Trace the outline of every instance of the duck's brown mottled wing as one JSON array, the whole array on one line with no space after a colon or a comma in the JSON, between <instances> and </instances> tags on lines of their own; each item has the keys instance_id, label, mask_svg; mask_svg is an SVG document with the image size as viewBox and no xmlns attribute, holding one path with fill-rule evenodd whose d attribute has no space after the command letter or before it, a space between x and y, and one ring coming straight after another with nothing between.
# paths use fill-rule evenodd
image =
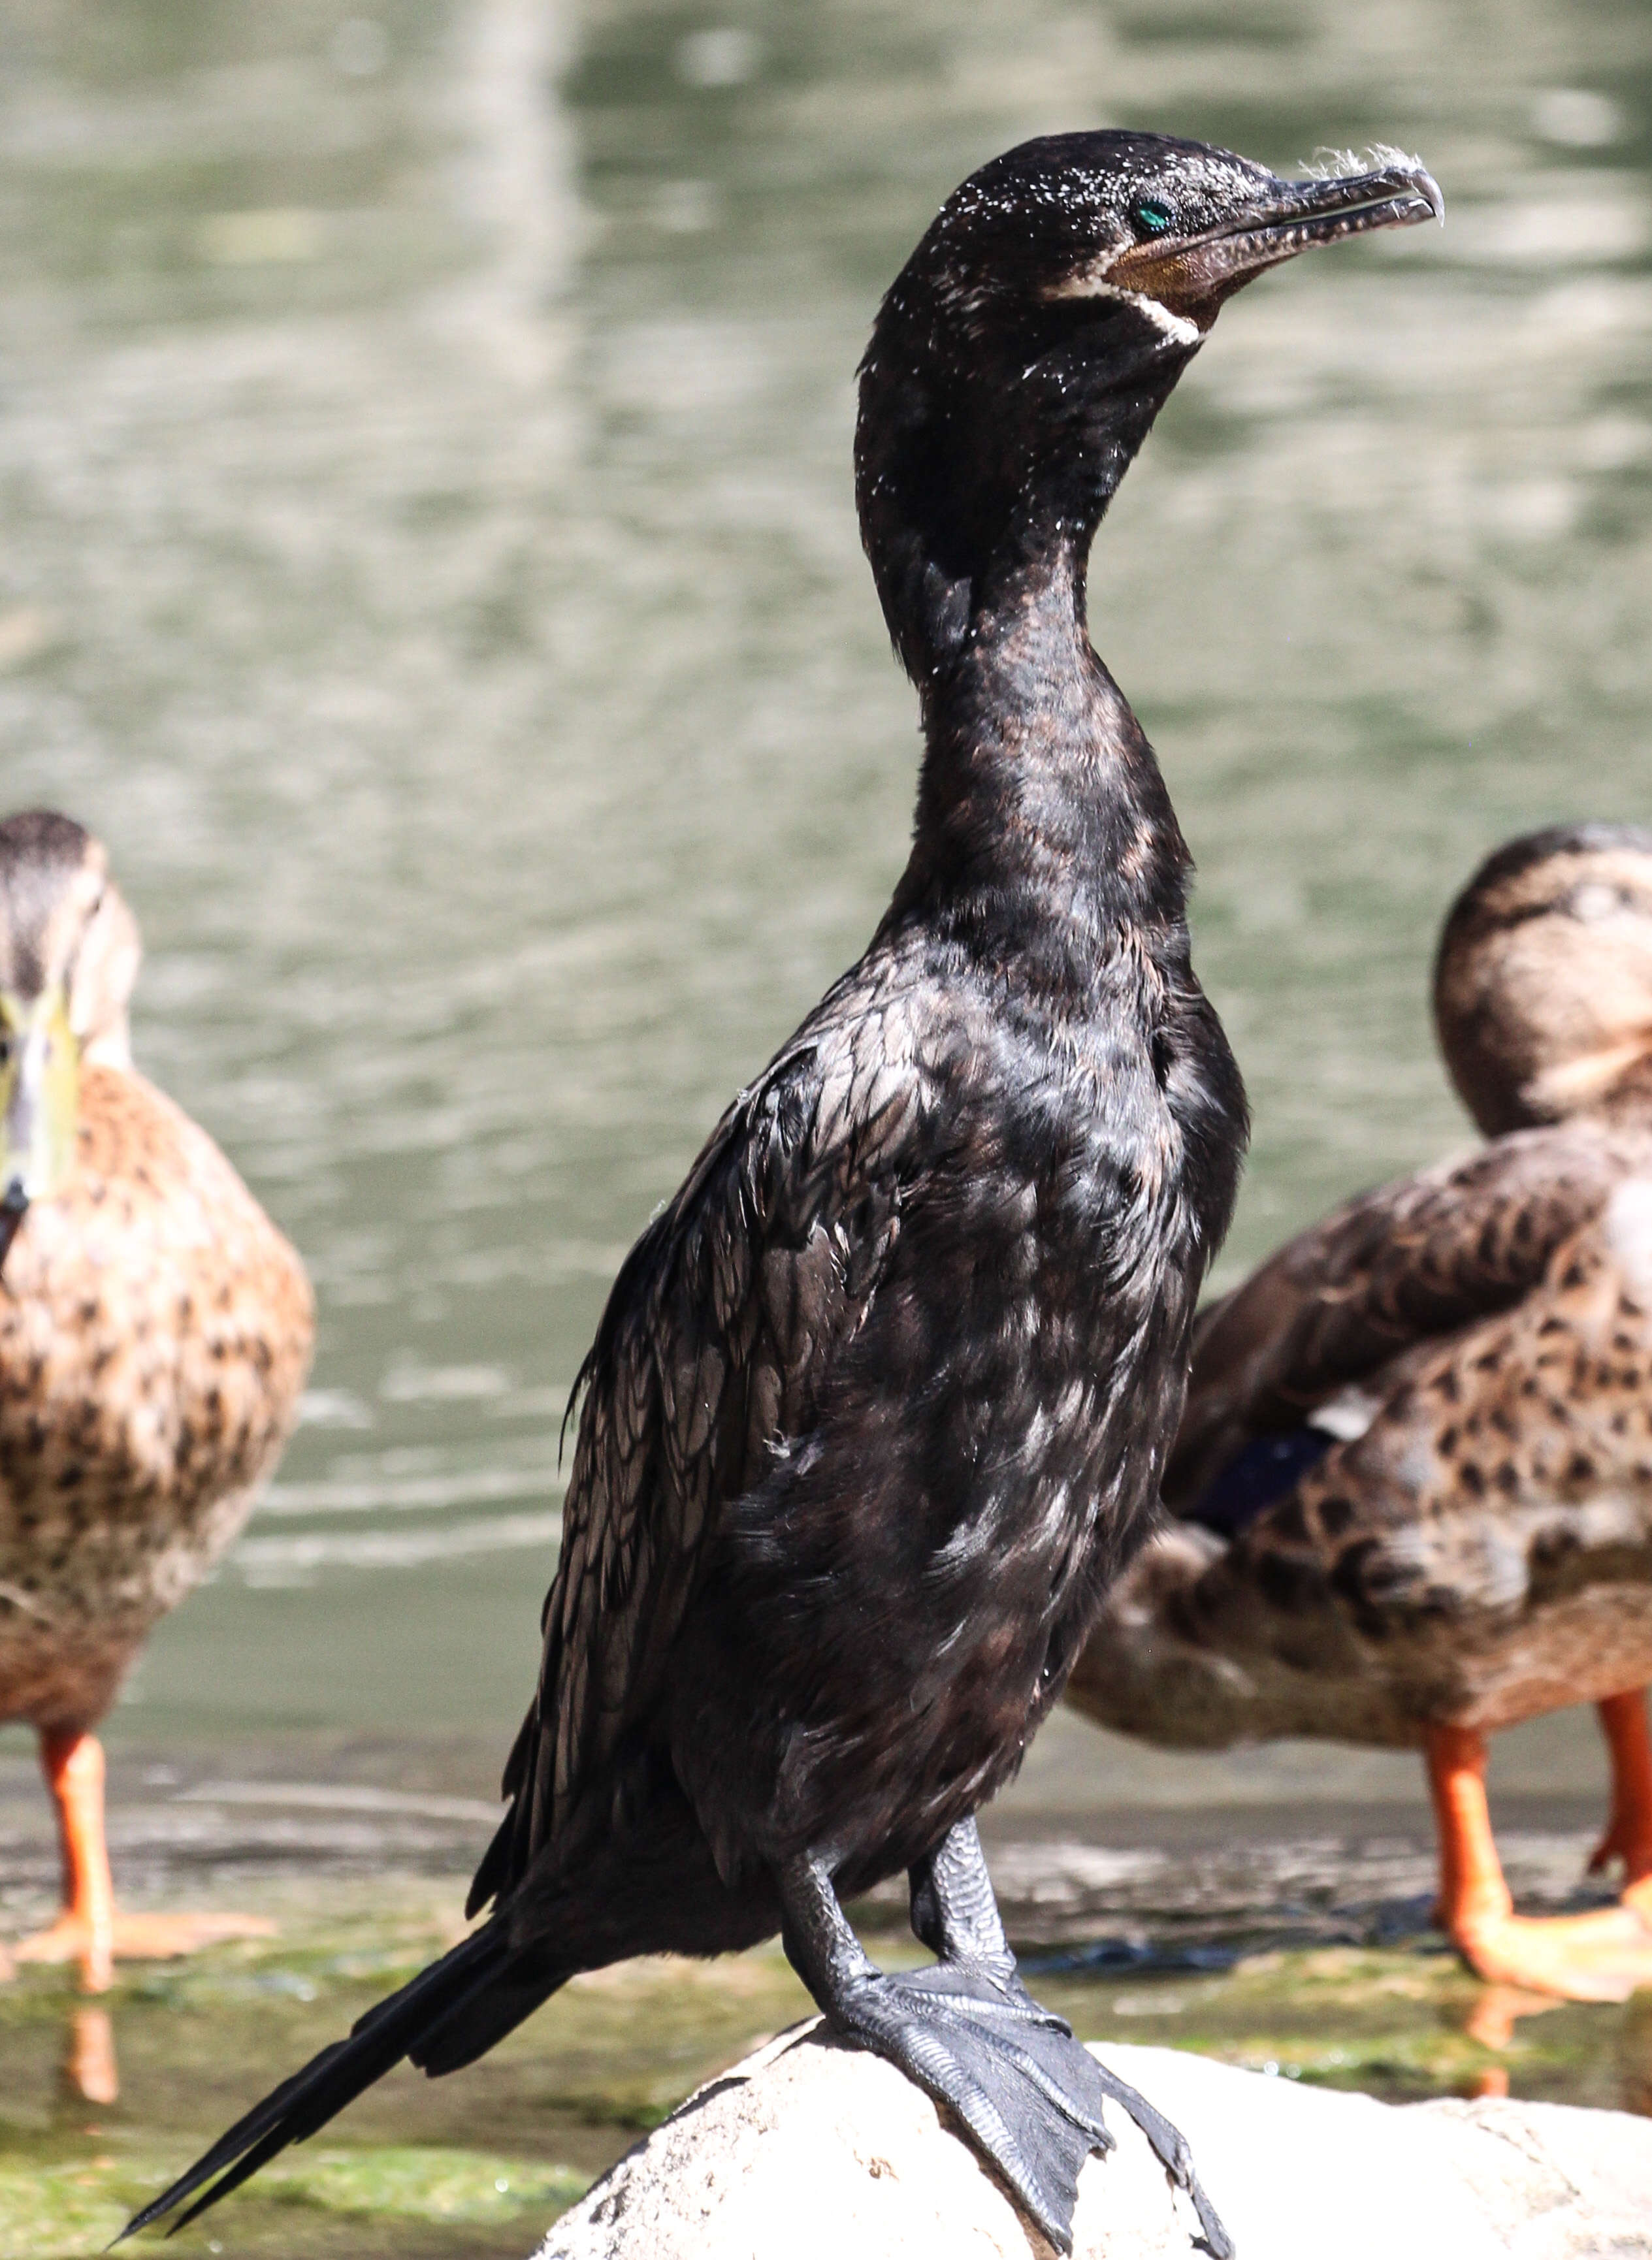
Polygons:
<instances>
[{"instance_id":1,"label":"duck's brown mottled wing","mask_svg":"<svg viewBox=\"0 0 1652 2260\"><path fill-rule=\"evenodd\" d=\"M588 1827L605 1826L627 1738L647 1720L659 1696L663 1666L694 1589L696 1556L724 1507L760 1477L776 1446L806 1436L835 1353L863 1323L899 1227L899 1159L916 1122L921 1096L897 1005L881 1012L862 998L854 1011L825 1009L718 1125L682 1190L633 1250L618 1278L580 1380L586 1389L567 1499L561 1557L545 1606L541 1682L504 1777L514 1807L476 1877L472 1905L508 1886L548 1842L574 1850Z\"/></svg>"},{"instance_id":2,"label":"duck's brown mottled wing","mask_svg":"<svg viewBox=\"0 0 1652 2260\"><path fill-rule=\"evenodd\" d=\"M1163 1487L1168 1504L1195 1497L1249 1437L1298 1427L1305 1411L1373 1377L1404 1350L1513 1306L1538 1284L1557 1247L1599 1212L1625 1176L1652 1168L1652 1141L1580 1125L1507 1135L1463 1163L1430 1170L1366 1193L1284 1248L1241 1286L1203 1312L1197 1327L1188 1404Z\"/></svg>"},{"instance_id":3,"label":"duck's brown mottled wing","mask_svg":"<svg viewBox=\"0 0 1652 2260\"><path fill-rule=\"evenodd\" d=\"M1327 1734L1362 1741L1415 1740L1423 1721L1451 1720L1482 1731L1645 1684L1652 1670L1652 1277L1647 1259L1652 1175L1643 1165L1627 1198L1560 1242L1539 1286L1512 1308L1405 1350L1382 1370L1380 1404L1364 1433L1335 1445L1238 1535L1186 1595L1180 1621L1205 1651L1240 1660L1252 1693L1284 1710L1265 1731Z\"/></svg>"}]
</instances>

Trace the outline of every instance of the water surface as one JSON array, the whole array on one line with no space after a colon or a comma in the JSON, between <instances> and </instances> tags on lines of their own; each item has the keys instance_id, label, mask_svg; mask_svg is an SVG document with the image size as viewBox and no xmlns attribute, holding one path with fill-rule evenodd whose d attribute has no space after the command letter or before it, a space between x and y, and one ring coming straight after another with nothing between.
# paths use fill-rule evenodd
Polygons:
<instances>
[{"instance_id":1,"label":"water surface","mask_svg":"<svg viewBox=\"0 0 1652 2260\"><path fill-rule=\"evenodd\" d=\"M247 2099L452 1934L458 1882L490 1833L491 1778L530 1687L558 1526L557 1424L615 1266L724 1105L866 940L904 859L916 751L913 700L890 661L850 506L853 372L879 294L954 182L1020 136L1094 122L1153 125L1225 141L1288 170L1327 144L1417 147L1446 188L1450 225L1302 261L1236 302L1169 408L1097 545L1091 604L1097 640L1155 739L1200 867L1197 951L1250 1082L1257 1136L1224 1279L1348 1191L1463 1142L1423 1012L1433 932L1473 861L1513 829L1578 815L1647 819L1652 566L1652 17L1584 0L817 0L692 6L538 0L0 0L0 804L60 803L104 833L149 944L135 1027L140 1062L218 1136L304 1252L319 1290L321 1341L304 1426L263 1507L220 1576L159 1631L110 1730L116 1864L132 1899L255 1901L283 1922L280 1941L124 1981L111 2003L126 2097L94 2115L60 2088L75 1997L47 1973L0 1991L0 2253L82 2252ZM1470 2027L1482 1996L1424 1936L1432 1856L1412 1760L1327 1748L1160 1759L1057 1719L989 1825L1012 1927L1046 1956L1037 1983L1087 2033L1176 2037L1264 2067L1404 2096L1511 2076L1517 2091L1647 2107L1648 2035L1636 2011L1556 2010L1498 2045ZM696 1975L641 1968L576 1987L463 2081L396 2080L204 2241L241 2251L523 2252L555 2201L703 2075L802 2006L774 1953ZM1568 1904L1597 1813L1599 1757L1575 1713L1498 1742L1510 1872L1531 1904ZM18 1732L0 1739L0 1930L39 1919L54 1891L48 1815Z\"/></svg>"},{"instance_id":2,"label":"water surface","mask_svg":"<svg viewBox=\"0 0 1652 2260\"><path fill-rule=\"evenodd\" d=\"M1290 168L1326 144L1417 147L1446 187L1450 224L1302 261L1235 303L1168 411L1097 545L1094 633L1155 739L1200 867L1197 950L1250 1081L1257 1137L1225 1278L1350 1188L1428 1159L1467 1135L1432 1055L1422 1000L1433 930L1473 860L1511 829L1570 815L1646 816L1652 523L1651 22L1635 8L1507 0L1450 10L1285 0L1229 8L857 0L726 9L507 0L255 10L220 0L0 7L0 749L6 800L62 803L104 833L149 945L135 1028L141 1062L216 1134L304 1253L320 1292L321 1339L305 1423L263 1508L222 1575L159 1632L111 1733L132 1749L371 1734L501 1751L534 1671L536 1612L556 1547L558 1420L613 1269L723 1105L868 936L904 858L917 739L855 539L848 466L854 368L877 297L948 188L993 150L1037 130L1112 120L1198 132ZM1148 1763L1069 1726L1043 1766L1056 1800L1409 1792L1410 1763L1325 1753ZM1586 1724L1540 1732L1508 1778L1573 1787L1595 1766Z\"/></svg>"}]
</instances>

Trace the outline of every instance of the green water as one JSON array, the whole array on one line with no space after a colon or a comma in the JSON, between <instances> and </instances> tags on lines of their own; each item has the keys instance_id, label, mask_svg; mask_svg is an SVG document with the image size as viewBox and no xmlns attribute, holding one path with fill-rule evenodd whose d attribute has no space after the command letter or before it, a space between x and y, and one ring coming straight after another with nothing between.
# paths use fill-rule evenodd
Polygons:
<instances>
[{"instance_id":1,"label":"green water","mask_svg":"<svg viewBox=\"0 0 1652 2260\"><path fill-rule=\"evenodd\" d=\"M0 801L61 803L103 833L149 946L135 1026L140 1062L216 1134L304 1253L319 1290L321 1340L306 1417L268 1500L221 1576L161 1629L115 1718L118 1856L135 1888L330 1872L339 1925L376 1937L349 1876L455 1877L486 1837L489 1783L531 1685L557 1525L556 1423L616 1263L721 1107L868 936L905 855L916 746L912 698L890 661L850 505L852 375L877 297L947 190L997 148L1039 130L1111 121L1198 133L1290 169L1326 145L1414 147L1444 185L1449 224L1304 261L1237 301L1165 414L1097 546L1095 637L1155 740L1199 865L1197 954L1250 1082L1257 1137L1225 1278L1350 1188L1430 1158L1466 1136L1432 1055L1423 1003L1434 929L1474 859L1511 830L1566 816L1648 817L1652 606L1652 16L1622 0L1229 1L888 0L697 6L439 0L0 0ZM667 2101L783 2012L763 1965L761 2013L697 2003L680 2058L608 2035L601 2141L565 2106L573 2026L545 2019L463 2103L374 2102L372 2128L429 2156L339 2169L260 2200L247 2249L358 2249L361 2210L390 2221L375 2251L526 2250L549 2197L443 2227L533 2160L589 2173L619 2144L616 2094ZM222 2117L209 2065L257 2044L252 2086L367 2000L367 1979L335 1971L305 1999L168 1978L115 2004L131 2100L105 2150L51 2101L68 1996L43 1977L0 1994L0 2175L54 2157L97 2221ZM1058 1721L998 1824L999 1843L1117 1842L1150 1863L1134 1902L1078 1893L1093 1925L1144 1920L1169 1883L1151 1849L1178 1809L1282 1843L1325 1800L1379 1814L1417 1792L1409 1760L1324 1749L1160 1760ZM1433 1963L1401 2036L1331 1988L1296 2040L1297 1961L1266 2005L1233 1978L1105 1979L1184 1997L1162 2027L1330 2078L1327 2049L1396 2092L1444 2031L1422 2085L1468 2078L1449 1966ZM1502 1741L1494 1763L1510 1796L1562 1800L1545 1889L1574 1868L1601 1771L1587 1720L1561 1718ZM1556 2011L1525 2061L1541 2092L1634 2096L1628 2013ZM337 1803L207 1824L189 1785L218 1777L454 1800L447 1820ZM20 1915L45 1904L46 1818L16 1734L0 1740L0 1832ZM53 2246L4 2185L0 2224L31 2254ZM1426 1838L1395 1891L1427 1889Z\"/></svg>"},{"instance_id":2,"label":"green water","mask_svg":"<svg viewBox=\"0 0 1652 2260\"><path fill-rule=\"evenodd\" d=\"M1112 119L1196 132L1289 168L1327 143L1416 146L1445 186L1450 224L1302 261L1236 302L1165 415L1097 546L1095 634L1155 738L1200 866L1198 959L1247 1069L1258 1131L1229 1271L1351 1186L1431 1156L1465 1134L1432 1057L1422 997L1432 929L1474 857L1514 827L1563 815L1645 816L1652 535L1648 123L1652 20L1627 4L1049 6L1034 0L823 0L733 9L473 0L473 4L0 4L0 746L6 801L59 800L104 832L149 942L136 1027L141 1061L218 1135L306 1255L323 1319L309 1421L230 1570L156 1637L119 1731L156 1739L371 1725L506 1731L533 1677L535 1613L554 1551L556 1418L616 1262L725 1101L865 940L904 856L916 747L912 697L890 662L851 512L852 373L877 297L947 188L993 149L1046 127Z\"/></svg>"}]
</instances>

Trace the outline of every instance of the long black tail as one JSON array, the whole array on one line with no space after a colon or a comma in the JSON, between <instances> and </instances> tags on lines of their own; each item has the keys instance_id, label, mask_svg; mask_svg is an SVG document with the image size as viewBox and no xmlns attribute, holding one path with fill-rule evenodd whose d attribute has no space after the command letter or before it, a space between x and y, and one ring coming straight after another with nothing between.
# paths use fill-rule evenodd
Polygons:
<instances>
[{"instance_id":1,"label":"long black tail","mask_svg":"<svg viewBox=\"0 0 1652 2260\"><path fill-rule=\"evenodd\" d=\"M117 2243L168 2214L211 2183L173 2226L180 2228L238 2186L289 2144L311 2136L405 2056L436 2075L469 2062L533 2012L570 1974L568 1967L523 1952L510 1943L504 1923L497 1916L361 2017L346 2040L331 2044L251 2110L167 2190L132 2217Z\"/></svg>"}]
</instances>

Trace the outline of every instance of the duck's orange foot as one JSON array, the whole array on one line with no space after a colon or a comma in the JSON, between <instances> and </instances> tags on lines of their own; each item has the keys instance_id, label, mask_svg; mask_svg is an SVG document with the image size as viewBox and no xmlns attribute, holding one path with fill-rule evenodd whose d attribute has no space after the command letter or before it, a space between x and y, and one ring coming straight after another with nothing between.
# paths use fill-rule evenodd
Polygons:
<instances>
[{"instance_id":1,"label":"duck's orange foot","mask_svg":"<svg viewBox=\"0 0 1652 2260\"><path fill-rule=\"evenodd\" d=\"M79 1962L87 1991L104 1991L112 1979L112 1963L122 1961L173 1959L222 1941L273 1936L277 1926L264 1917L226 1913L172 1914L115 1913L106 1933L74 1911L65 1911L49 1927L21 1942L13 1951L18 1963L52 1963Z\"/></svg>"},{"instance_id":2,"label":"duck's orange foot","mask_svg":"<svg viewBox=\"0 0 1652 2260\"><path fill-rule=\"evenodd\" d=\"M1652 1988L1652 1912L1645 1918L1628 1903L1579 1916L1534 1919L1512 1914L1485 1914L1455 1926L1454 1940L1474 1970L1488 1980L1564 1999L1581 2001L1623 2001L1639 1988Z\"/></svg>"}]
</instances>

